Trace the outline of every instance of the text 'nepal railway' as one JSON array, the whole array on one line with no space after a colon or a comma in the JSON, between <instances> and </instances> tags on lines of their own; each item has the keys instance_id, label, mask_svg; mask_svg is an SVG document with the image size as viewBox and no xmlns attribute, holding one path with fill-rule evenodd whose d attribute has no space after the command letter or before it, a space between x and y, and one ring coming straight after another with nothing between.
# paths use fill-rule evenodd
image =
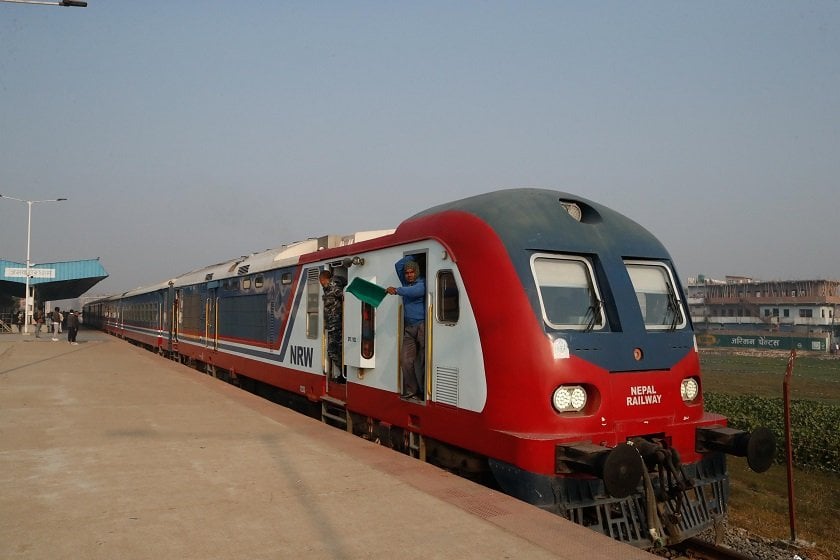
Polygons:
<instances>
[{"instance_id":1,"label":"text 'nepal railway'","mask_svg":"<svg viewBox=\"0 0 840 560\"><path fill-rule=\"evenodd\" d=\"M645 548L678 542L714 525L724 515L729 491L725 453L744 456L758 472L768 469L775 448L771 433L763 428L750 435L727 427L724 417L704 412L698 354L681 286L670 257L661 243L641 226L611 209L567 193L538 189L515 189L490 193L438 206L407 219L395 230L311 239L188 273L159 285L96 301L85 307L85 321L209 373L292 404L359 435L482 481L490 481L507 493L620 540ZM409 294L422 284L419 300Z\"/></svg>"}]
</instances>

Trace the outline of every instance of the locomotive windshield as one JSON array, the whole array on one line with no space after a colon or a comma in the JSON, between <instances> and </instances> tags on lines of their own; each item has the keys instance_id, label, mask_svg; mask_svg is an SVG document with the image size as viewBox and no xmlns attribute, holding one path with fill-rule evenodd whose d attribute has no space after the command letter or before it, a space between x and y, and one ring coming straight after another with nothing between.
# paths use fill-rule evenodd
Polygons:
<instances>
[{"instance_id":1,"label":"locomotive windshield","mask_svg":"<svg viewBox=\"0 0 840 560\"><path fill-rule=\"evenodd\" d=\"M639 261L624 261L631 279L644 320L646 328L650 330L673 330L684 327L686 322L682 304L669 269L662 263Z\"/></svg>"},{"instance_id":2,"label":"locomotive windshield","mask_svg":"<svg viewBox=\"0 0 840 560\"><path fill-rule=\"evenodd\" d=\"M591 267L586 260L573 257L560 258L539 256L532 260L533 272L537 285L544 321L554 328L569 330L586 330L601 329L604 325L604 320L601 301L595 284Z\"/></svg>"}]
</instances>

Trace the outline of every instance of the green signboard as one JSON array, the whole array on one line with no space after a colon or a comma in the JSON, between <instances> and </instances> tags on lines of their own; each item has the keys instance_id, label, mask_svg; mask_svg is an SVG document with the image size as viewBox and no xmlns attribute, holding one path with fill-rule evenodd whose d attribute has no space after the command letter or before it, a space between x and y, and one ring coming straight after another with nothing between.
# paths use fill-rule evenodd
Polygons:
<instances>
[{"instance_id":1,"label":"green signboard","mask_svg":"<svg viewBox=\"0 0 840 560\"><path fill-rule=\"evenodd\" d=\"M827 351L828 347L827 338L770 336L749 334L725 334L697 333L697 344L702 347L719 347L742 348L765 350L789 350L793 349L807 351Z\"/></svg>"}]
</instances>

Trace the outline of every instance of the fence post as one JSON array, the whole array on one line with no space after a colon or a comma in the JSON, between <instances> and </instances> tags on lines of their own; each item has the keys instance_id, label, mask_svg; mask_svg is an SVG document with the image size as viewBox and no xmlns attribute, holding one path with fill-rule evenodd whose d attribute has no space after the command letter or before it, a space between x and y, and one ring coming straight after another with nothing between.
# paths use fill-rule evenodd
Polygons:
<instances>
[{"instance_id":1,"label":"fence post","mask_svg":"<svg viewBox=\"0 0 840 560\"><path fill-rule=\"evenodd\" d=\"M789 517L791 537L791 542L796 542L796 519L794 501L793 466L792 437L791 428L790 405L790 383L792 375L794 363L796 358L796 349L792 348L790 354L783 383L783 392L785 431L786 449L787 481L787 485Z\"/></svg>"}]
</instances>

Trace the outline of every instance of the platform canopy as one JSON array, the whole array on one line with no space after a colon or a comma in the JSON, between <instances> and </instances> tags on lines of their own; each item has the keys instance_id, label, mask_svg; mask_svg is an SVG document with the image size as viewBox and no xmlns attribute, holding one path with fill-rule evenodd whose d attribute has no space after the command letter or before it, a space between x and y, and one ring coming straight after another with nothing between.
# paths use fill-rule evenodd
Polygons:
<instances>
[{"instance_id":1,"label":"platform canopy","mask_svg":"<svg viewBox=\"0 0 840 560\"><path fill-rule=\"evenodd\" d=\"M31 266L29 285L35 287L36 297L41 301L52 301L77 298L86 292L102 280L108 277L107 273L97 259L50 263L42 263ZM23 298L25 294L26 276L26 268L25 264L0 259L0 295L6 295Z\"/></svg>"}]
</instances>

